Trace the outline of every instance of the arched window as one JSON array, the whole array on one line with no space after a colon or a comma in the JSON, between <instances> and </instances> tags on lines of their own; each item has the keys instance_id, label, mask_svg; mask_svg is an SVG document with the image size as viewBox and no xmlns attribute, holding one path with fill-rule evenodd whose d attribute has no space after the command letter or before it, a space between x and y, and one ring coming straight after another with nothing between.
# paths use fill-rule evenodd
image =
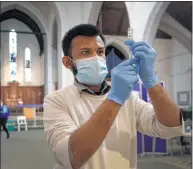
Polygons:
<instances>
[{"instance_id":1,"label":"arched window","mask_svg":"<svg viewBox=\"0 0 193 169\"><path fill-rule=\"evenodd\" d=\"M12 81L16 81L17 65L17 59L16 61L17 53L17 34L14 29L11 29L11 32L9 34L9 53L10 69L10 80Z\"/></svg>"},{"instance_id":2,"label":"arched window","mask_svg":"<svg viewBox=\"0 0 193 169\"><path fill-rule=\"evenodd\" d=\"M106 49L105 53L106 57L106 61L108 70L109 72L107 76L107 78L110 78L111 76L111 70L126 59L124 55L125 54L121 54L123 53L121 52L116 48L114 46L110 45L111 46L107 46Z\"/></svg>"},{"instance_id":3,"label":"arched window","mask_svg":"<svg viewBox=\"0 0 193 169\"><path fill-rule=\"evenodd\" d=\"M27 47L25 50L25 82L31 82L31 52L30 48Z\"/></svg>"}]
</instances>

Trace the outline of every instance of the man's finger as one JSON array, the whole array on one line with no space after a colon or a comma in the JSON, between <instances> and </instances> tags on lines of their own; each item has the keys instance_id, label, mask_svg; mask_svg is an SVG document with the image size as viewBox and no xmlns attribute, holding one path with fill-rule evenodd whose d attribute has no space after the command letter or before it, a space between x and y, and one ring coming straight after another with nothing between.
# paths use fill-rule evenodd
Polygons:
<instances>
[{"instance_id":1,"label":"man's finger","mask_svg":"<svg viewBox=\"0 0 193 169\"><path fill-rule=\"evenodd\" d=\"M124 43L129 46L131 46L136 42L133 40L126 40Z\"/></svg>"},{"instance_id":2,"label":"man's finger","mask_svg":"<svg viewBox=\"0 0 193 169\"><path fill-rule=\"evenodd\" d=\"M145 52L137 51L134 56L136 59L137 60L139 60L147 54Z\"/></svg>"},{"instance_id":3,"label":"man's finger","mask_svg":"<svg viewBox=\"0 0 193 169\"><path fill-rule=\"evenodd\" d=\"M126 66L134 64L137 64L138 62L138 60L134 58L130 58L132 59L128 59L119 64L118 66Z\"/></svg>"},{"instance_id":4,"label":"man's finger","mask_svg":"<svg viewBox=\"0 0 193 169\"><path fill-rule=\"evenodd\" d=\"M136 42L131 46L130 50L133 51L136 47L141 46L146 46L148 49L151 48L147 43L142 41L143 42Z\"/></svg>"},{"instance_id":5,"label":"man's finger","mask_svg":"<svg viewBox=\"0 0 193 169\"><path fill-rule=\"evenodd\" d=\"M137 73L135 70L129 70L131 71L125 70L119 72L122 74L133 75L133 76L138 74Z\"/></svg>"},{"instance_id":6,"label":"man's finger","mask_svg":"<svg viewBox=\"0 0 193 169\"><path fill-rule=\"evenodd\" d=\"M145 46L140 46L136 47L133 51L133 54L134 56L136 52L143 52L147 54L149 53L149 49Z\"/></svg>"}]
</instances>

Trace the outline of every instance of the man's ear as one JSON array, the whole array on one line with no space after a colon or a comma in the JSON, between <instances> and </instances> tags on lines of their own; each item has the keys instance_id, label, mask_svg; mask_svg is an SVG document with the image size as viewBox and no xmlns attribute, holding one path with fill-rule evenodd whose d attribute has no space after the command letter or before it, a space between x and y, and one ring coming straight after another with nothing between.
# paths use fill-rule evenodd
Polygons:
<instances>
[{"instance_id":1,"label":"man's ear","mask_svg":"<svg viewBox=\"0 0 193 169\"><path fill-rule=\"evenodd\" d=\"M72 62L68 56L64 56L62 59L63 64L66 68L71 69L72 67Z\"/></svg>"}]
</instances>

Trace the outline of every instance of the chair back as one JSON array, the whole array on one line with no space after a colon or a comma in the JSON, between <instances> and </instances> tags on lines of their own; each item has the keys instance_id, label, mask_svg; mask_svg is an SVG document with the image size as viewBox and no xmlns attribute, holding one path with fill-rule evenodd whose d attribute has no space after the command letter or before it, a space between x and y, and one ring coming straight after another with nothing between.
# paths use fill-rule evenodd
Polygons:
<instances>
[{"instance_id":1,"label":"chair back","mask_svg":"<svg viewBox=\"0 0 193 169\"><path fill-rule=\"evenodd\" d=\"M26 124L27 123L26 118L25 116L17 116L17 123L20 124Z\"/></svg>"}]
</instances>

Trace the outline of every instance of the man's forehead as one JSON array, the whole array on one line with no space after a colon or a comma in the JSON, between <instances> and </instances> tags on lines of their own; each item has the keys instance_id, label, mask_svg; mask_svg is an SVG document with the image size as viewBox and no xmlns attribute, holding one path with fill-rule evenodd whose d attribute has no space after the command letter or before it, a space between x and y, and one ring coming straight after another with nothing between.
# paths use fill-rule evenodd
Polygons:
<instances>
[{"instance_id":1,"label":"man's forehead","mask_svg":"<svg viewBox=\"0 0 193 169\"><path fill-rule=\"evenodd\" d=\"M100 43L104 46L104 43L100 36L96 36L96 41Z\"/></svg>"},{"instance_id":2,"label":"man's forehead","mask_svg":"<svg viewBox=\"0 0 193 169\"><path fill-rule=\"evenodd\" d=\"M75 37L72 41L72 45L76 45L80 46L85 45L91 45L96 44L101 47L104 47L105 46L103 41L100 36L91 36L93 37L87 36L79 36Z\"/></svg>"}]
</instances>

